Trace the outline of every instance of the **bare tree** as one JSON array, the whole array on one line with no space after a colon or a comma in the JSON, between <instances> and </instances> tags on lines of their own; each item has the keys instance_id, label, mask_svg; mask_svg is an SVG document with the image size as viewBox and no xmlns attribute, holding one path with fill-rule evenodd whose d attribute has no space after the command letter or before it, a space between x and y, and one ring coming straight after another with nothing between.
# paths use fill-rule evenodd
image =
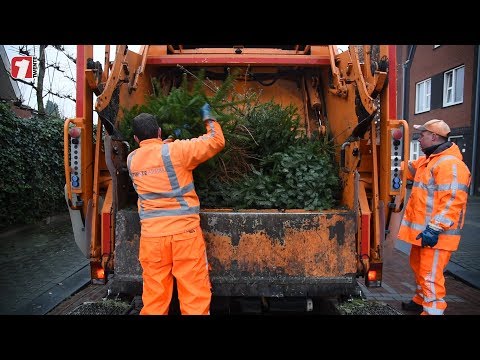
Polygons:
<instances>
[{"instance_id":1,"label":"bare tree","mask_svg":"<svg viewBox=\"0 0 480 360\"><path fill-rule=\"evenodd\" d=\"M40 45L39 58L39 67L36 93L38 113L40 117L45 117L46 114L45 111L43 100L43 84L45 73L45 51L46 45Z\"/></svg>"},{"instance_id":2,"label":"bare tree","mask_svg":"<svg viewBox=\"0 0 480 360\"><path fill-rule=\"evenodd\" d=\"M43 101L44 97L50 94L57 97L69 99L75 102L77 101L69 94L62 94L51 90L53 89L49 89L44 93L44 81L46 69L51 67L59 71L63 72L56 63L46 64L45 50L50 45L39 45L39 55L38 60L39 64L38 69L38 76L36 85L34 81L28 81L16 78L15 80L30 86L35 90L36 94L38 113L40 117L44 117L47 115L45 109L44 103ZM60 45L51 45L56 49L64 53L67 58L76 64L76 59L65 51L64 47ZM22 54L28 55L28 52L22 47L17 51ZM72 81L75 82L73 78L63 75Z\"/></svg>"}]
</instances>

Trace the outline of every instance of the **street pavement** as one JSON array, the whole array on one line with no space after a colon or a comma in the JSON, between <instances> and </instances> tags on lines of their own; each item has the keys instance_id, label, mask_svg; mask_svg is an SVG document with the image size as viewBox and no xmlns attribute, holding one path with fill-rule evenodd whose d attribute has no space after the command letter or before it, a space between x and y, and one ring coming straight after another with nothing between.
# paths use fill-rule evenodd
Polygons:
<instances>
[{"instance_id":1,"label":"street pavement","mask_svg":"<svg viewBox=\"0 0 480 360\"><path fill-rule=\"evenodd\" d=\"M68 213L63 215L50 218L43 222L33 225L20 227L0 234L0 314L42 315L90 281L88 261L78 248L73 238L73 233Z\"/></svg>"},{"instance_id":2,"label":"street pavement","mask_svg":"<svg viewBox=\"0 0 480 360\"><path fill-rule=\"evenodd\" d=\"M0 234L0 315L45 315L64 300L87 284L90 280L88 261L77 247L75 243L68 213L35 225L27 226L6 232ZM480 244L477 237L480 232L480 197L469 197L463 236L458 251L453 254L446 272L447 300L452 314L480 314ZM393 230L385 242L384 278L381 288L366 288L363 284L363 279L359 278L359 284L364 296L369 300L384 301L401 311L399 302L411 299L414 288L414 282L408 262L409 245L393 238ZM398 225L401 217L400 213L391 219Z\"/></svg>"},{"instance_id":3,"label":"street pavement","mask_svg":"<svg viewBox=\"0 0 480 360\"><path fill-rule=\"evenodd\" d=\"M480 233L480 196L473 197L471 196L468 201L466 217L464 225L462 238L458 250L452 254L450 261L447 267L447 272L476 288L480 290L480 242L478 237ZM410 245L402 241L396 241L395 248L406 254L410 254Z\"/></svg>"},{"instance_id":4,"label":"street pavement","mask_svg":"<svg viewBox=\"0 0 480 360\"><path fill-rule=\"evenodd\" d=\"M450 262L447 268L447 271L478 289L480 289L480 242L479 238L480 230L480 196L475 197L470 197L467 209L466 220L464 226L462 239L458 250L453 254Z\"/></svg>"}]
</instances>

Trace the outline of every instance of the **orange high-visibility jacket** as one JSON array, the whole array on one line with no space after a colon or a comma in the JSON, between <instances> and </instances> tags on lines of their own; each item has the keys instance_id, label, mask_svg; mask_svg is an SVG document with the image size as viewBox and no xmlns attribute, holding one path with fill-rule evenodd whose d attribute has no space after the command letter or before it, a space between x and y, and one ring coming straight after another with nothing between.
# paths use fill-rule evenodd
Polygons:
<instances>
[{"instance_id":1,"label":"orange high-visibility jacket","mask_svg":"<svg viewBox=\"0 0 480 360\"><path fill-rule=\"evenodd\" d=\"M141 222L141 237L147 237L166 236L181 233L195 228L200 225L199 211L200 205L198 197L195 191L192 172L198 165L219 153L225 147L225 139L220 125L214 120L205 121L207 133L196 138L165 143L160 139L148 139L140 142L140 147L129 154L127 160L127 166L135 189L138 195L138 210Z\"/></svg>"},{"instance_id":2,"label":"orange high-visibility jacket","mask_svg":"<svg viewBox=\"0 0 480 360\"><path fill-rule=\"evenodd\" d=\"M421 246L421 239L417 240L417 235L423 231L429 223L442 230L439 236L437 244L434 248L452 251L457 250L460 241L461 233L464 224L470 179L470 171L462 160L462 155L457 145L452 143L452 146L438 153L433 153L427 159L424 155L413 161L409 161L408 167L403 171L407 171L407 179L414 181L411 193L404 214L398 236L399 239L415 245Z\"/></svg>"}]
</instances>

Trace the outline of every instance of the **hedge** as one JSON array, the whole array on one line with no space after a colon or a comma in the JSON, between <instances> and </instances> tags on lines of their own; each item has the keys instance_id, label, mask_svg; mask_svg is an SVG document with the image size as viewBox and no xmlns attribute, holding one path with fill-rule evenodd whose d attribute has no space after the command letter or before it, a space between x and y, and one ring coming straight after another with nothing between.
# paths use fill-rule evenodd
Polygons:
<instances>
[{"instance_id":1,"label":"hedge","mask_svg":"<svg viewBox=\"0 0 480 360\"><path fill-rule=\"evenodd\" d=\"M65 180L63 160L63 129L64 121L57 118L48 118L44 119L37 117L26 119L16 117L7 104L0 102L0 230L16 225L29 224L66 210L66 204L64 198L64 188Z\"/></svg>"}]
</instances>

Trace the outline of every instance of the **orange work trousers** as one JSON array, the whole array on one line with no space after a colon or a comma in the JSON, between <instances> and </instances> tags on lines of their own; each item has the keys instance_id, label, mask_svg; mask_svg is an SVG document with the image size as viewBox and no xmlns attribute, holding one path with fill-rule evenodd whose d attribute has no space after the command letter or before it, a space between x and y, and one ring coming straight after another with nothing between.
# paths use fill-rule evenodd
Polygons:
<instances>
[{"instance_id":1,"label":"orange work trousers","mask_svg":"<svg viewBox=\"0 0 480 360\"><path fill-rule=\"evenodd\" d=\"M451 251L426 247L422 248L421 246L412 245L410 255L410 264L414 274L417 287L416 292L412 300L416 303L423 306L423 311L420 315L443 315L444 311L447 307L445 299L446 293L444 272L451 256Z\"/></svg>"},{"instance_id":2,"label":"orange work trousers","mask_svg":"<svg viewBox=\"0 0 480 360\"><path fill-rule=\"evenodd\" d=\"M177 289L181 315L209 315L211 298L211 288L205 243L201 227L197 228L183 233L168 236L154 237L141 237L140 242L139 260L143 269L143 293L142 298L143 306L140 315L167 315L173 292L174 276L177 282Z\"/></svg>"}]
</instances>

